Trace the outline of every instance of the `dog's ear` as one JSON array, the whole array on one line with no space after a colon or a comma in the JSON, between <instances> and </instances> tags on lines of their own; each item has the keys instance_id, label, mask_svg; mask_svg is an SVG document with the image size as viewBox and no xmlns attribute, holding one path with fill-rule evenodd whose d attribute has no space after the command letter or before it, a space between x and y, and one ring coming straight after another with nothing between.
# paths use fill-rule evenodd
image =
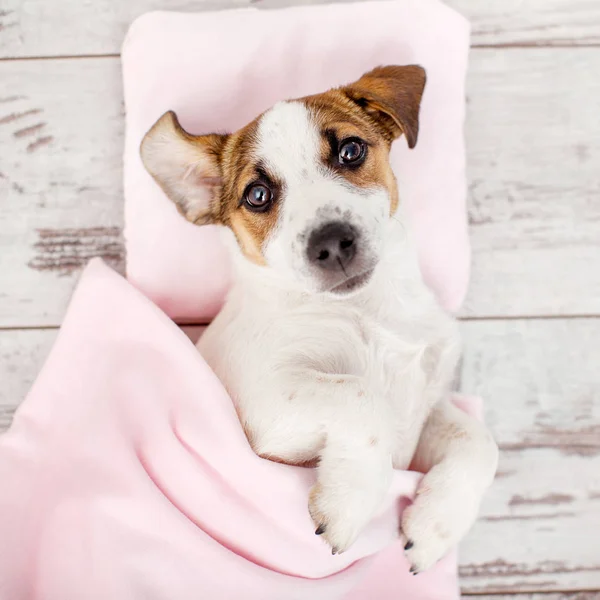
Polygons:
<instances>
[{"instance_id":1,"label":"dog's ear","mask_svg":"<svg viewBox=\"0 0 600 600\"><path fill-rule=\"evenodd\" d=\"M343 93L367 112L380 126L388 139L392 140L404 133L410 148L414 148L417 142L419 127L419 112L421 100L426 81L426 73L422 67L415 65L407 66L388 66L378 67L363 75L358 81L341 88Z\"/></svg>"},{"instance_id":2,"label":"dog's ear","mask_svg":"<svg viewBox=\"0 0 600 600\"><path fill-rule=\"evenodd\" d=\"M143 138L140 150L142 161L147 170L188 221L199 225L218 222L220 190L222 183L221 176L220 159L227 135L212 134L199 136L194 136L186 132L181 126L174 112L169 111L160 118Z\"/></svg>"}]
</instances>

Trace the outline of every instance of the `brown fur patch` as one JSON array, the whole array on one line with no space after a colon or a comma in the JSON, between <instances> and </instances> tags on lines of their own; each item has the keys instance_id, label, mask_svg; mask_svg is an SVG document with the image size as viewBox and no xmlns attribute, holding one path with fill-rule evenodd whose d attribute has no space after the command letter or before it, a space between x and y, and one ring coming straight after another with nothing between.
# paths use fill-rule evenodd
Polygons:
<instances>
[{"instance_id":1,"label":"brown fur patch","mask_svg":"<svg viewBox=\"0 0 600 600\"><path fill-rule=\"evenodd\" d=\"M348 181L350 185L368 190L373 188L382 187L387 189L390 199L390 214L394 214L398 206L398 195L396 179L389 163L389 153L392 139L385 134L378 122L348 97L339 88L303 99L321 134L321 159L324 165ZM358 137L367 144L367 154L364 163L356 168L348 168L335 163L337 155L332 156L331 138L333 137L340 143L349 137Z\"/></svg>"},{"instance_id":2,"label":"brown fur patch","mask_svg":"<svg viewBox=\"0 0 600 600\"><path fill-rule=\"evenodd\" d=\"M458 425L454 423L448 423L440 432L440 437L449 440L465 440L470 437L468 432Z\"/></svg>"},{"instance_id":3,"label":"brown fur patch","mask_svg":"<svg viewBox=\"0 0 600 600\"><path fill-rule=\"evenodd\" d=\"M258 264L264 264L263 252L265 241L276 225L279 215L280 197L283 186L272 174L267 172L259 163L255 153L257 133L260 116L244 128L229 136L220 156L220 164L222 183L218 202L219 210L217 221L230 227L234 233L242 250L249 259ZM243 205L244 194L249 185L256 182L264 182L265 176L275 196L272 207L264 213L253 212Z\"/></svg>"},{"instance_id":4,"label":"brown fur patch","mask_svg":"<svg viewBox=\"0 0 600 600\"><path fill-rule=\"evenodd\" d=\"M357 81L343 88L346 95L362 107L369 115L373 116L381 128L393 140L403 133L406 137L408 145L411 149L416 145L419 131L419 119L420 105L426 81L426 74L423 68L417 65L402 66L394 65L389 65L376 68L365 74Z\"/></svg>"}]
</instances>

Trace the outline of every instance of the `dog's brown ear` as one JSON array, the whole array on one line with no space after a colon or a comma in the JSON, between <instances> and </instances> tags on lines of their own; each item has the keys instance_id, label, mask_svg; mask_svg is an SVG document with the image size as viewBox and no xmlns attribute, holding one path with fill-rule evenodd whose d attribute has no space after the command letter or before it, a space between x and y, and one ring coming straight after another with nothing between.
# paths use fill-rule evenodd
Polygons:
<instances>
[{"instance_id":1,"label":"dog's brown ear","mask_svg":"<svg viewBox=\"0 0 600 600\"><path fill-rule=\"evenodd\" d=\"M221 182L220 158L227 136L216 134L194 136L186 132L181 126L174 112L169 111L160 118L143 138L140 150L142 161L147 170L188 221L199 225L217 222Z\"/></svg>"},{"instance_id":2,"label":"dog's brown ear","mask_svg":"<svg viewBox=\"0 0 600 600\"><path fill-rule=\"evenodd\" d=\"M378 67L365 74L356 82L346 86L341 89L350 99L366 111L381 127L385 135L391 140L395 139L404 133L410 148L414 148L417 142L419 127L419 113L421 100L426 81L426 73L422 67L415 65L407 66L388 66Z\"/></svg>"}]
</instances>

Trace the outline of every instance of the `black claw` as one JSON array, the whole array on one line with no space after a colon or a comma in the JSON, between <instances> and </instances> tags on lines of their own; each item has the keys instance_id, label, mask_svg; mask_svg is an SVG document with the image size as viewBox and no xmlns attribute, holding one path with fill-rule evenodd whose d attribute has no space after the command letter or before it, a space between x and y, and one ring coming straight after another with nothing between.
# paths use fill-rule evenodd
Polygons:
<instances>
[{"instance_id":1,"label":"black claw","mask_svg":"<svg viewBox=\"0 0 600 600\"><path fill-rule=\"evenodd\" d=\"M326 529L325 525L319 525L315 531L315 535L319 536L323 534L324 533Z\"/></svg>"},{"instance_id":2,"label":"black claw","mask_svg":"<svg viewBox=\"0 0 600 600\"><path fill-rule=\"evenodd\" d=\"M419 573L418 569L414 566L412 566L409 571L413 576L418 575Z\"/></svg>"},{"instance_id":3,"label":"black claw","mask_svg":"<svg viewBox=\"0 0 600 600\"><path fill-rule=\"evenodd\" d=\"M411 540L408 540L403 549L407 551L413 548L414 544L415 543Z\"/></svg>"},{"instance_id":4,"label":"black claw","mask_svg":"<svg viewBox=\"0 0 600 600\"><path fill-rule=\"evenodd\" d=\"M332 555L337 555L338 551L338 548L337 547L333 547L332 550Z\"/></svg>"}]
</instances>

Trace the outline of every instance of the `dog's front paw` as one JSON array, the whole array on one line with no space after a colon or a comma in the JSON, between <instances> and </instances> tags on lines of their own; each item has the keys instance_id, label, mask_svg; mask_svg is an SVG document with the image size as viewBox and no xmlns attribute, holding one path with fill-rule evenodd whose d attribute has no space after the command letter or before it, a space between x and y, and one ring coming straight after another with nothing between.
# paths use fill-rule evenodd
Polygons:
<instances>
[{"instance_id":1,"label":"dog's front paw","mask_svg":"<svg viewBox=\"0 0 600 600\"><path fill-rule=\"evenodd\" d=\"M321 536L330 546L334 555L343 553L352 545L362 530L369 521L375 508L373 504L372 495L368 490L353 489L337 490L333 488L325 488L318 482L311 490L309 498L309 511L315 525L315 534Z\"/></svg>"},{"instance_id":2,"label":"dog's front paw","mask_svg":"<svg viewBox=\"0 0 600 600\"><path fill-rule=\"evenodd\" d=\"M413 574L427 570L447 554L463 537L476 519L479 506L479 496L466 488L443 484L439 481L433 486L425 478L413 504L404 511L402 518L401 531L406 541L405 552Z\"/></svg>"}]
</instances>

